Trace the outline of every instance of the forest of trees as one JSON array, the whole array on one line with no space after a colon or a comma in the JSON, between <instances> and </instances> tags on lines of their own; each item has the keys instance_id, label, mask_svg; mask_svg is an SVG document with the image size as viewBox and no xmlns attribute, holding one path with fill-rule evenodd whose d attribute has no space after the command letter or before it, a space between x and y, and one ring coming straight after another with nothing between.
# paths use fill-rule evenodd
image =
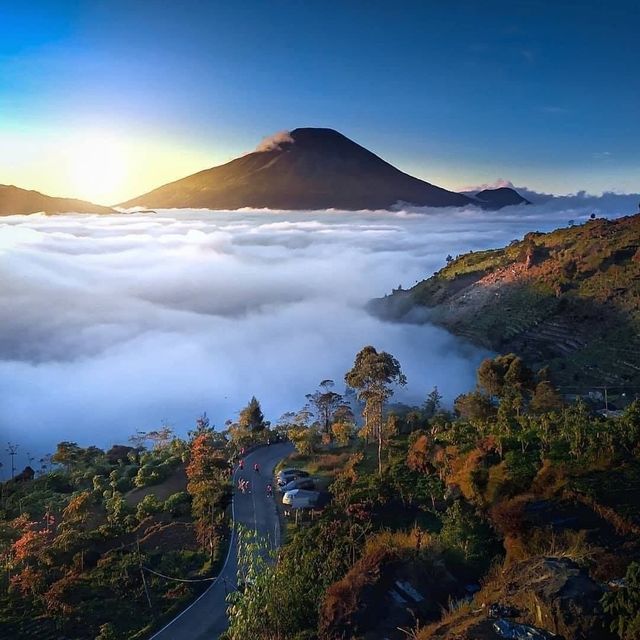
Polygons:
<instances>
[{"instance_id":1,"label":"forest of trees","mask_svg":"<svg viewBox=\"0 0 640 640\"><path fill-rule=\"evenodd\" d=\"M475 610L466 588L473 584L482 598L501 598L501 574L550 556L568 559L602 592L591 606L598 613L588 621L598 635L576 637L636 639L640 628L638 615L640 544L640 403L631 403L619 417L602 417L583 401L565 404L546 370L532 371L513 353L485 360L478 369L476 389L458 397L448 410L437 387L428 392L420 406L410 406L391 399L408 382L396 357L368 345L359 352L344 378L344 394L333 380L322 380L301 409L286 413L272 426L255 396L223 430L215 430L204 414L185 438L178 438L170 427L133 435L129 445L116 445L107 451L61 441L48 463L32 476L19 475L3 484L0 499L0 618L15 637L44 637L56 633L79 639L143 638L196 597L217 570L229 531L230 461L243 448L287 437L295 446L295 453L282 464L307 467L331 495L331 503L313 518L287 524L285 545L274 555L251 532L241 531L240 582L248 587L229 595L230 639L335 639L383 632L393 638L399 626L421 640L438 637L438 621L463 619L471 626ZM405 618L396 611L392 630L381 616L387 585L408 580L430 597ZM553 529L553 516L577 505L589 524ZM614 579L624 586L614 591L601 586ZM637 488L622 500L621 484ZM170 576L190 577L195 582L175 583ZM553 631L562 633L562 614ZM583 633L575 621L572 633Z\"/></svg>"},{"instance_id":2,"label":"forest of trees","mask_svg":"<svg viewBox=\"0 0 640 640\"><path fill-rule=\"evenodd\" d=\"M344 378L358 402L352 405L363 421L331 414L345 399L326 392L334 386L322 383L318 392L309 396L311 410L288 414L280 426L290 434L298 452L286 464L300 464L320 475L326 472L333 503L312 521L290 527L287 545L273 559L252 532L245 532L240 576L252 587L230 595L230 638L303 639L337 640L346 637L385 637L450 638L438 635L438 620L460 619L472 629L476 615L484 622L487 613L465 591L465 585L477 583L481 597L498 597L501 574L512 567L525 569L549 556L563 559L571 570L583 572L588 585L603 596L583 604L577 593L570 606L591 611L582 622L563 612L557 600L535 605L555 611L556 623L547 630L578 638L637 638L640 619L635 603L640 597L636 559L640 559L640 498L633 504L612 504L616 480L591 482L605 474L621 474L640 485L640 403L634 402L617 418L600 417L583 400L566 405L544 369L534 373L513 353L485 360L478 370L476 389L457 398L451 411L444 408L437 387L427 394L422 406L390 405L392 394L406 382L399 362L389 354L365 346ZM398 576L408 576L433 598L429 606L416 606L402 623L405 633L385 626L382 590ZM601 520L600 529L585 530L594 522L553 530L551 523L529 519L528 508L564 509L575 504ZM609 579L625 585L616 592L604 587ZM523 620L533 623L536 613L523 611ZM529 593L529 583L523 583L522 592Z\"/></svg>"}]
</instances>

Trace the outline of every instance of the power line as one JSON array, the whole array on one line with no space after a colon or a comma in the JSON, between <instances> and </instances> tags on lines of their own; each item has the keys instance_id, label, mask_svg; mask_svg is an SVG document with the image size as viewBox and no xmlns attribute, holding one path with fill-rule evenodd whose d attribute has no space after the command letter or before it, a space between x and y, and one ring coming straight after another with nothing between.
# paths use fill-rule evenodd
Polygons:
<instances>
[{"instance_id":1,"label":"power line","mask_svg":"<svg viewBox=\"0 0 640 640\"><path fill-rule=\"evenodd\" d=\"M218 576L206 578L196 579L186 579L171 577L153 570L143 565L142 564L141 568L153 574L168 580L179 582L188 583L196 583L214 581L216 580Z\"/></svg>"}]
</instances>

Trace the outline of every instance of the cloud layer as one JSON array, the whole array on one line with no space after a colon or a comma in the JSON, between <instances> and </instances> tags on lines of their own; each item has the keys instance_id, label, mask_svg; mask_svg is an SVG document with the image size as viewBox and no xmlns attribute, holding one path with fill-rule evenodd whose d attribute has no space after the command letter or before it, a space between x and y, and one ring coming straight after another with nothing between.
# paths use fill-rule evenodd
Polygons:
<instances>
[{"instance_id":1,"label":"cloud layer","mask_svg":"<svg viewBox=\"0 0 640 640\"><path fill-rule=\"evenodd\" d=\"M38 457L64 439L102 446L125 441L135 430L156 428L164 420L184 434L197 415L206 410L218 426L234 416L253 394L260 399L268 419L274 420L286 410L299 408L320 380L331 377L340 383L356 352L366 343L390 351L401 361L410 382L402 398L418 402L437 383L448 401L473 385L475 368L484 354L435 327L385 324L367 315L362 305L402 284L406 288L441 267L447 254L500 246L530 230L548 230L589 215L594 210L611 215L633 213L638 197L632 195L624 206L601 198L599 210L593 202L558 208L553 201L530 207L511 207L492 214L472 208L386 212L161 211L157 214L125 214L114 216L14 216L1 219L0 228L0 440L20 443L19 465L25 465L27 450Z\"/></svg>"}]
</instances>

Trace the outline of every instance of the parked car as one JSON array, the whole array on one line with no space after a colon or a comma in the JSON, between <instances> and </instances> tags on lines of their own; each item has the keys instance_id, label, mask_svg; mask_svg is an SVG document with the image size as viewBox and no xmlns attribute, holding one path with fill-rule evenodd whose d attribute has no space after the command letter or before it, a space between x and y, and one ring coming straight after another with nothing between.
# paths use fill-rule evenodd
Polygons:
<instances>
[{"instance_id":1,"label":"parked car","mask_svg":"<svg viewBox=\"0 0 640 640\"><path fill-rule=\"evenodd\" d=\"M283 485L279 485L278 490L283 494L289 491L296 490L296 489L311 490L315 489L315 483L313 479L308 477L301 477L293 480Z\"/></svg>"},{"instance_id":2,"label":"parked car","mask_svg":"<svg viewBox=\"0 0 640 640\"><path fill-rule=\"evenodd\" d=\"M277 483L279 486L283 486L294 480L298 478L304 477L308 477L309 473L303 470L299 469L292 468L288 468L280 471L277 475Z\"/></svg>"},{"instance_id":3,"label":"parked car","mask_svg":"<svg viewBox=\"0 0 640 640\"><path fill-rule=\"evenodd\" d=\"M302 508L302 509L315 507L318 503L320 498L320 492L300 489L294 489L285 493L283 499L283 504L292 509L297 509Z\"/></svg>"}]
</instances>

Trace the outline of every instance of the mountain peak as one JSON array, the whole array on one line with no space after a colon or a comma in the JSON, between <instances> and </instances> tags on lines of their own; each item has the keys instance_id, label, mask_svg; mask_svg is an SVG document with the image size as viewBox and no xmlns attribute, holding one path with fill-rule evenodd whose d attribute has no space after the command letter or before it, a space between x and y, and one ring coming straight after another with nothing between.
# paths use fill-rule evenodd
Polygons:
<instances>
[{"instance_id":1,"label":"mountain peak","mask_svg":"<svg viewBox=\"0 0 640 640\"><path fill-rule=\"evenodd\" d=\"M506 206L525 204L531 204L528 200L519 194L514 188L505 186L499 186L501 187L483 189L483 190L475 194L475 198L483 204L493 208L500 208Z\"/></svg>"},{"instance_id":2,"label":"mountain peak","mask_svg":"<svg viewBox=\"0 0 640 640\"><path fill-rule=\"evenodd\" d=\"M326 209L333 208L350 210L373 209L389 209L398 203L432 207L451 206L465 206L479 203L465 195L452 192L406 174L336 130L329 128L302 127L287 131L282 131L264 139L255 152L236 159L224 165L206 170L164 186L125 203L124 207L237 209L242 207L302 210Z\"/></svg>"}]
</instances>

